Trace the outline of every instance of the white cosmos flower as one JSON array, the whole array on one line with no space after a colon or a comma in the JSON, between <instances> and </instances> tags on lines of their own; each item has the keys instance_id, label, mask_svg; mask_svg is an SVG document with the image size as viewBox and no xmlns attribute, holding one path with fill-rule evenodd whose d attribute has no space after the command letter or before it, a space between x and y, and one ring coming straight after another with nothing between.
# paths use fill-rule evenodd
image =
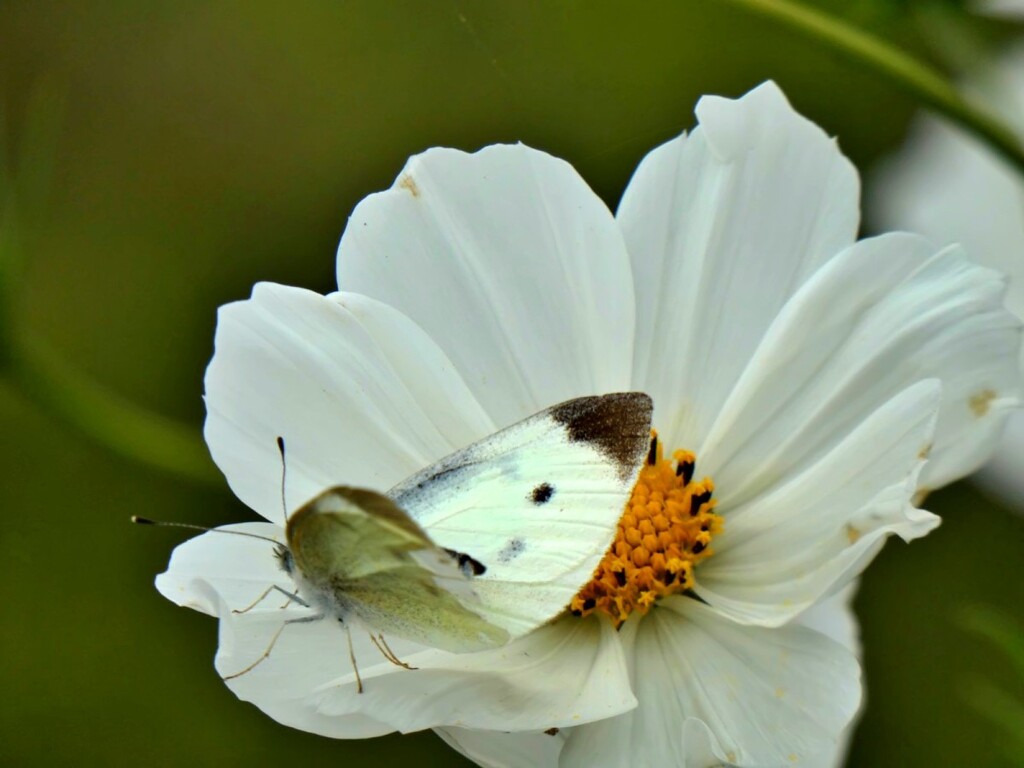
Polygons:
<instances>
[{"instance_id":1,"label":"white cosmos flower","mask_svg":"<svg viewBox=\"0 0 1024 768\"><path fill-rule=\"evenodd\" d=\"M981 263L1010 275L1007 308L1024 319L1024 180L1020 173L956 127L931 116L922 116L914 127L902 152L885 164L873 178L870 197L872 220L886 227L907 227L923 233L936 242L960 242ZM984 101L997 107L1024 142L1024 43L1011 49L969 85ZM995 456L978 474L979 481L1019 509L1024 511L1024 413L1013 414ZM1016 1L1017 8L1024 14L1024 2ZM1019 360L1024 368L1024 352ZM1002 10L1011 10L1009 2Z\"/></svg>"},{"instance_id":2,"label":"white cosmos flower","mask_svg":"<svg viewBox=\"0 0 1024 768\"><path fill-rule=\"evenodd\" d=\"M396 655L420 669L406 672L384 661L368 641L355 636L366 692L358 695L338 628L322 622L289 628L266 661L228 685L282 723L331 736L353 738L431 727L478 763L497 766L829 765L861 698L854 625L842 591L894 533L909 540L929 532L938 519L911 504L918 487L937 487L976 468L989 454L1007 410L1019 397L1017 322L1001 308L1004 285L997 273L974 265L956 248L937 250L920 238L900 233L857 242L859 185L856 171L824 132L794 112L775 84L767 83L737 101L707 96L696 106L700 127L654 150L641 162L614 217L568 164L525 146L491 146L474 154L438 148L411 159L390 190L364 199L349 221L338 252L338 294L259 284L250 300L223 307L206 382L208 444L236 495L271 522L239 528L281 536L280 474L275 435L288 436L288 495L300 501L335 483L384 489L460 446L557 402L580 395L637 389L653 395L660 445L697 454L693 479L685 452L645 469L623 522L601 582L586 585L568 612L497 651L456 656L391 640ZM270 601L245 614L232 614L283 577L265 543L207 533L179 547L158 586L168 598L221 617L217 670L227 676L257 659L288 612ZM646 579L668 544L687 548L671 582L664 569L655 586L665 594L645 614L639 598L618 630L602 607L637 598L615 590L618 572ZM698 521L710 530L688 529L693 500ZM612 590L590 605L582 597Z\"/></svg>"},{"instance_id":3,"label":"white cosmos flower","mask_svg":"<svg viewBox=\"0 0 1024 768\"><path fill-rule=\"evenodd\" d=\"M1002 17L1008 19L1015 19L1024 20L1024 0L982 0L974 4L976 12L997 17Z\"/></svg>"}]
</instances>

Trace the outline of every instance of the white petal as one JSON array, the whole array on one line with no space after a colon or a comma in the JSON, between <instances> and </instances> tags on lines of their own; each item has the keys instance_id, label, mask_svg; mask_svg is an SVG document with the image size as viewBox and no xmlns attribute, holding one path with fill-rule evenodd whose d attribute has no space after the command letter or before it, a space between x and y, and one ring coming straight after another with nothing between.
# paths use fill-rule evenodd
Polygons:
<instances>
[{"instance_id":1,"label":"white petal","mask_svg":"<svg viewBox=\"0 0 1024 768\"><path fill-rule=\"evenodd\" d=\"M628 714L578 729L560 729L558 733L530 732L505 733L451 728L437 730L440 736L463 755L486 768L562 768L567 764L558 762L565 739L580 731L568 760L575 760L581 765L615 765L618 758L625 765L672 765L673 753L668 749L664 753L618 754L620 749L633 743L634 715ZM818 603L799 617L798 622L841 644L855 654L860 653L857 622L850 605L856 585L852 584L841 592ZM719 766L722 762L711 752L706 732L692 721L688 727L691 735L686 744L686 766ZM798 764L815 768L832 768L842 765L853 728L849 726L842 732L839 745L829 747L820 758L810 758ZM665 736L650 746L664 745L685 728L681 723L675 723ZM656 758L660 754L665 759L661 762ZM628 625L621 631L630 632Z\"/></svg>"},{"instance_id":2,"label":"white petal","mask_svg":"<svg viewBox=\"0 0 1024 768\"><path fill-rule=\"evenodd\" d=\"M1008 297L1009 308L1024 315L1024 263L1020 254L1024 245L1024 184L1018 171L994 155L988 148L945 121L930 118L920 120L912 132L906 150L873 179L870 191L871 217L879 226L918 232L936 243L961 243L972 258L982 264L1013 276ZM1024 135L1024 46L1020 46L1014 54L1003 60L1001 70L993 75L996 92L985 95L1015 111ZM1011 77L1018 78L1018 83L1008 82Z\"/></svg>"},{"instance_id":3,"label":"white petal","mask_svg":"<svg viewBox=\"0 0 1024 768\"><path fill-rule=\"evenodd\" d=\"M223 676L243 670L266 651L274 634L284 621L309 615L309 611L275 591L244 613L234 613L248 608L275 583L287 590L294 588L289 578L278 567L272 544L249 538L213 532L189 539L175 549L166 572L157 577L157 587L163 595L174 602L222 618L217 666ZM286 630L268 658L251 672L228 683L240 698L255 702L264 712L283 724L328 736L358 738L380 735L395 730L361 714L324 719L308 700L308 694L330 674L330 667L348 663L344 636L333 621L311 625L297 625ZM217 531L237 531L284 540L281 528L264 522L225 526ZM396 668L384 663L382 671L388 673ZM366 647L368 659L372 645L360 638ZM311 646L311 638L320 642Z\"/></svg>"},{"instance_id":4,"label":"white petal","mask_svg":"<svg viewBox=\"0 0 1024 768\"><path fill-rule=\"evenodd\" d=\"M810 628L841 644L859 658L861 653L860 631L857 617L852 608L852 603L859 585L859 581L853 581L837 593L816 603L797 618L798 623Z\"/></svg>"},{"instance_id":5,"label":"white petal","mask_svg":"<svg viewBox=\"0 0 1024 768\"><path fill-rule=\"evenodd\" d=\"M398 656L417 669L364 680L364 694L357 694L350 674L320 686L318 711L325 715L345 715L358 711L404 732L448 725L483 730L534 731L608 718L635 707L619 637L607 622L566 617L496 650L470 654L451 654L430 650Z\"/></svg>"},{"instance_id":6,"label":"white petal","mask_svg":"<svg viewBox=\"0 0 1024 768\"><path fill-rule=\"evenodd\" d=\"M820 634L795 624L777 629L745 627L723 619L697 601L677 598L664 601L641 621L634 644L634 688L640 703L636 710L613 720L589 724L572 730L564 748L560 765L564 768L604 765L628 765L644 768L669 765L702 768L724 762L738 766L799 764L800 760L831 746L859 705L859 667L849 651Z\"/></svg>"},{"instance_id":7,"label":"white petal","mask_svg":"<svg viewBox=\"0 0 1024 768\"><path fill-rule=\"evenodd\" d=\"M226 305L219 311L215 353L206 374L206 438L212 454L237 496L269 520L281 521L281 461L275 438L282 435L286 443L288 507L294 508L328 486L346 483L383 490L453 450L495 429L443 354L416 325L393 309L360 296L342 295L327 297L305 290L270 284L258 284L250 300Z\"/></svg>"},{"instance_id":8,"label":"white petal","mask_svg":"<svg viewBox=\"0 0 1024 768\"><path fill-rule=\"evenodd\" d=\"M716 554L702 564L695 575L695 591L718 610L739 621L779 627L822 597L842 587L863 568L877 552L888 535L895 533L908 540L925 534L939 523L937 517L912 506L924 449L932 439L941 386L933 379L908 388L870 415L822 459L770 493L723 513L726 528L714 539Z\"/></svg>"},{"instance_id":9,"label":"white petal","mask_svg":"<svg viewBox=\"0 0 1024 768\"><path fill-rule=\"evenodd\" d=\"M398 730L406 732L447 725L481 729L540 730L614 716L635 706L619 637L607 622L583 621L570 616L497 650L474 654L448 654L392 637L387 642L398 658L417 669L404 670L386 661L360 626L352 625L352 641L365 693L358 693L344 628L332 619L282 626L285 621L315 615L275 591L250 610L243 611L271 585L277 584L287 591L294 587L276 566L270 543L209 532L177 547L168 570L158 578L159 590L171 599L221 617L216 667L237 697L253 703L277 720L298 728L336 737L359 738ZM245 524L226 528L265 535L277 530L270 524Z\"/></svg>"},{"instance_id":10,"label":"white petal","mask_svg":"<svg viewBox=\"0 0 1024 768\"><path fill-rule=\"evenodd\" d=\"M1024 0L983 0L976 4L976 11L982 13L997 17L1024 21Z\"/></svg>"},{"instance_id":11,"label":"white petal","mask_svg":"<svg viewBox=\"0 0 1024 768\"><path fill-rule=\"evenodd\" d=\"M617 211L632 258L637 294L636 386L654 397L657 424L671 444L698 450L717 413L775 315L798 286L825 260L854 241L858 224L859 182L854 168L822 130L796 113L775 84L769 81L736 101L706 96L697 105L699 128L652 151L640 164Z\"/></svg>"},{"instance_id":12,"label":"white petal","mask_svg":"<svg viewBox=\"0 0 1024 768\"><path fill-rule=\"evenodd\" d=\"M328 717L321 715L302 700L284 701L263 700L257 703L259 709L273 719L283 725L330 738L347 739L373 738L394 732L393 728L360 714L353 714L342 717Z\"/></svg>"},{"instance_id":13,"label":"white petal","mask_svg":"<svg viewBox=\"0 0 1024 768\"><path fill-rule=\"evenodd\" d=\"M390 303L420 325L445 351L498 426L508 425L538 410L574 396L624 390L628 387L634 323L632 279L622 236L609 211L568 164L526 146L492 146L473 154L437 148L411 159L390 190L365 198L353 212L338 250L338 286Z\"/></svg>"},{"instance_id":14,"label":"white petal","mask_svg":"<svg viewBox=\"0 0 1024 768\"><path fill-rule=\"evenodd\" d=\"M177 604L217 616L223 603L234 609L242 609L254 601L270 586L276 583L287 585L291 582L281 570L274 555L274 544L254 538L223 533L232 531L266 537L284 543L284 531L278 526L266 523L245 523L225 526L190 539L175 548L166 572L156 576L156 588L168 599ZM258 606L256 610L266 610L283 602L284 598Z\"/></svg>"},{"instance_id":15,"label":"white petal","mask_svg":"<svg viewBox=\"0 0 1024 768\"><path fill-rule=\"evenodd\" d=\"M225 607L220 614L219 640L216 667L234 693L241 699L262 706L269 702L302 702L312 711L320 701L315 691L326 681L339 678L356 680L349 656L345 629L338 621L331 619L282 626L285 621L314 616L315 610L300 608L278 610L285 600L279 593L266 598L268 610L237 614ZM379 676L396 673L397 667L387 662L374 647L364 631L353 631L353 646L362 679L366 682ZM395 652L403 655L423 648L396 638L387 640ZM263 661L259 661L273 644L272 651ZM258 661L251 671L239 674ZM278 579L282 587L288 583Z\"/></svg>"},{"instance_id":16,"label":"white petal","mask_svg":"<svg viewBox=\"0 0 1024 768\"><path fill-rule=\"evenodd\" d=\"M836 594L817 603L798 617L797 622L817 631L841 644L860 659L861 653L860 633L857 618L852 608L852 602L859 582L851 582L848 586ZM859 716L864 710L864 702L862 698L860 711L842 733L836 746L828 748L818 756L809 758L801 764L810 768L839 768L844 765Z\"/></svg>"},{"instance_id":17,"label":"white petal","mask_svg":"<svg viewBox=\"0 0 1024 768\"><path fill-rule=\"evenodd\" d=\"M1024 471L1022 471L1022 457L1024 457L1024 413L1017 411L1008 420L1000 445L992 459L975 475L975 479L983 488L996 495L1006 503L1019 511L1024 511Z\"/></svg>"},{"instance_id":18,"label":"white petal","mask_svg":"<svg viewBox=\"0 0 1024 768\"><path fill-rule=\"evenodd\" d=\"M980 263L1005 273L1011 277L1005 303L1019 318L1024 316L1024 182L1017 171L962 131L936 118L921 118L911 132L905 149L873 177L870 197L872 220L888 228L905 228L921 232L936 242L961 242L971 257ZM988 103L1000 109L1024 137L1024 45L1018 45L984 72L983 81L965 84L972 90L980 90ZM1011 418L993 465L979 478L984 485L1018 508L1024 508L1024 478L1019 457L1024 454L1024 413L1016 412ZM1024 367L1024 347L1019 360Z\"/></svg>"},{"instance_id":19,"label":"white petal","mask_svg":"<svg viewBox=\"0 0 1024 768\"><path fill-rule=\"evenodd\" d=\"M943 404L923 482L933 487L973 470L991 451L1008 409L1020 396L1020 374L1014 362L1020 338L1017 320L1001 307L1004 283L998 274L970 263L956 247L937 252L925 240L908 234L892 234L859 242L826 264L783 308L725 405L700 456L700 471L714 477L721 508L748 501L819 458L882 403L914 381L932 377L942 380Z\"/></svg>"},{"instance_id":20,"label":"white petal","mask_svg":"<svg viewBox=\"0 0 1024 768\"><path fill-rule=\"evenodd\" d=\"M284 541L283 530L269 523L247 523L226 526L190 539L174 549L167 571L156 578L158 591L174 602L221 618L217 667L223 675L232 675L260 657L270 644L270 640L285 621L306 617L315 612L277 591L267 592L275 585L290 594L296 590L292 580L280 567L271 542L223 533L231 530ZM285 629L268 660L230 684L243 699L259 700L265 688L276 700L300 697L330 678L342 673L351 675L345 635L335 621L297 625ZM364 656L376 663L383 661L368 640L358 633L353 638L364 647ZM391 646L402 653L421 648L397 639ZM387 671L395 668L383 663L382 668Z\"/></svg>"},{"instance_id":21,"label":"white petal","mask_svg":"<svg viewBox=\"0 0 1024 768\"><path fill-rule=\"evenodd\" d=\"M434 730L447 744L478 765L488 768L558 768L561 749L565 738L562 733L526 732L506 733L495 731L480 731L461 728L440 728Z\"/></svg>"}]
</instances>

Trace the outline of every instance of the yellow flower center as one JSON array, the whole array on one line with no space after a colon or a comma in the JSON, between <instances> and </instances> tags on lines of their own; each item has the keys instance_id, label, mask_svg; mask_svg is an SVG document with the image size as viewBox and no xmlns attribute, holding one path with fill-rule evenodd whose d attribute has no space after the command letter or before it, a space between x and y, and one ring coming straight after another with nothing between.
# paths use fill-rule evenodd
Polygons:
<instances>
[{"instance_id":1,"label":"yellow flower center","mask_svg":"<svg viewBox=\"0 0 1024 768\"><path fill-rule=\"evenodd\" d=\"M665 459L656 431L652 430L651 445L646 464L641 470L630 499L619 522L616 538L597 568L592 579L571 601L570 610L575 616L585 616L596 610L606 612L618 628L633 612L644 615L659 598L687 591L693 584L693 570L696 564L714 553L710 545L713 536L722 530L722 518L713 512L716 502L712 497L714 486L709 477L694 483L695 454L681 449L674 452L671 459Z\"/></svg>"}]
</instances>

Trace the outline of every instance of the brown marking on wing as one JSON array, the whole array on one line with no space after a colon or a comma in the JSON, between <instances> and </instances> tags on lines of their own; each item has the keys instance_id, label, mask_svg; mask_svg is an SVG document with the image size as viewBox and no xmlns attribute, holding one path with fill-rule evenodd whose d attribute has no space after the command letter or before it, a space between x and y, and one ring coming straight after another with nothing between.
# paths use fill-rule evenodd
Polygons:
<instances>
[{"instance_id":1,"label":"brown marking on wing","mask_svg":"<svg viewBox=\"0 0 1024 768\"><path fill-rule=\"evenodd\" d=\"M616 464L620 477L627 479L634 473L649 449L651 420L653 405L650 397L644 393L630 392L579 398L562 403L550 409L551 416L566 427L570 441L591 442Z\"/></svg>"}]
</instances>

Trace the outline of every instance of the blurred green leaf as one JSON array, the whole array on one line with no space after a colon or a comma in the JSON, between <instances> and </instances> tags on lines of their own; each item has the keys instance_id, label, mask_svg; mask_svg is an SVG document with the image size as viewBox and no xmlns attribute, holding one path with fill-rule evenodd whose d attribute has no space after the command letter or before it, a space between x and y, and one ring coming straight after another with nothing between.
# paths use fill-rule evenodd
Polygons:
<instances>
[{"instance_id":1,"label":"blurred green leaf","mask_svg":"<svg viewBox=\"0 0 1024 768\"><path fill-rule=\"evenodd\" d=\"M40 78L30 91L22 125L16 139L14 125L4 104L0 101L0 366L10 363L18 330L19 285L30 245L31 233L39 227L44 219L57 156L57 145L64 112L64 89L55 78Z\"/></svg>"},{"instance_id":2,"label":"blurred green leaf","mask_svg":"<svg viewBox=\"0 0 1024 768\"><path fill-rule=\"evenodd\" d=\"M15 166L12 160L14 187L24 213L31 220L44 216L47 209L54 173L59 153L58 146L65 114L66 100L66 86L55 76L43 77L36 82L30 92L24 120L17 144L11 143L11 149L16 148L17 162Z\"/></svg>"},{"instance_id":3,"label":"blurred green leaf","mask_svg":"<svg viewBox=\"0 0 1024 768\"><path fill-rule=\"evenodd\" d=\"M988 640L1007 656L1016 669L1022 682L1024 682L1024 627L1004 613L984 605L972 605L961 609L958 618L963 628Z\"/></svg>"},{"instance_id":4,"label":"blurred green leaf","mask_svg":"<svg viewBox=\"0 0 1024 768\"><path fill-rule=\"evenodd\" d=\"M1003 730L1006 737L1004 749L1007 758L1015 765L1024 766L1024 701L1011 695L989 681L976 679L969 682L965 694L967 699L978 711ZM958 619L961 626L968 631L983 638L1005 655L1016 671L1020 684L1024 687L1024 627L1004 613L984 605L970 605L959 611Z\"/></svg>"},{"instance_id":5,"label":"blurred green leaf","mask_svg":"<svg viewBox=\"0 0 1024 768\"><path fill-rule=\"evenodd\" d=\"M35 234L45 223L49 196L56 163L64 109L64 88L53 78L43 79L30 92L23 125L16 142L11 135L11 124L0 108L0 370L22 395L119 456L200 483L220 485L223 481L213 466L199 431L132 403L101 386L61 358L60 354L42 339L28 334L20 322L20 285Z\"/></svg>"},{"instance_id":6,"label":"blurred green leaf","mask_svg":"<svg viewBox=\"0 0 1024 768\"><path fill-rule=\"evenodd\" d=\"M979 66L992 60L997 52L997 42L990 36L983 33L982 26L976 23L974 18L961 9L942 3L928 3L916 6L912 15L913 20L920 30L922 39L927 42L931 54L946 71L956 76L971 72Z\"/></svg>"},{"instance_id":7,"label":"blurred green leaf","mask_svg":"<svg viewBox=\"0 0 1024 768\"><path fill-rule=\"evenodd\" d=\"M214 466L199 430L143 408L119 396L93 381L64 360L60 354L41 339L20 336L15 339L7 373L23 395L48 412L122 458L151 467L189 481L216 486L223 485L223 479Z\"/></svg>"},{"instance_id":8,"label":"blurred green leaf","mask_svg":"<svg viewBox=\"0 0 1024 768\"><path fill-rule=\"evenodd\" d=\"M1001 746L1001 750L1006 759L1015 766L1024 766L1024 704L990 683L979 681L974 681L966 687L965 695L971 705L994 724L1002 730L1007 739Z\"/></svg>"}]
</instances>

